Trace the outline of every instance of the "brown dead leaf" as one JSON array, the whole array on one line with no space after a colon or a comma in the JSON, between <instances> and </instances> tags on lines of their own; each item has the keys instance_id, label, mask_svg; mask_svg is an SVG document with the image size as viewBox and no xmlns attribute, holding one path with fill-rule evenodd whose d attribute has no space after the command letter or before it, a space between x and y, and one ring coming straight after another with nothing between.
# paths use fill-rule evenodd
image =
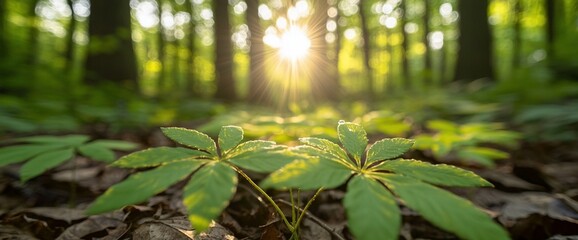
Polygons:
<instances>
[{"instance_id":1,"label":"brown dead leaf","mask_svg":"<svg viewBox=\"0 0 578 240\"><path fill-rule=\"evenodd\" d=\"M117 218L113 218L106 216L98 215L100 216L92 216L85 220L79 223L73 225L66 229L56 240L78 239L82 239L86 236L100 232L102 232L102 235L106 235L109 233L105 230L112 228L121 228L127 226L121 220Z\"/></svg>"}]
</instances>

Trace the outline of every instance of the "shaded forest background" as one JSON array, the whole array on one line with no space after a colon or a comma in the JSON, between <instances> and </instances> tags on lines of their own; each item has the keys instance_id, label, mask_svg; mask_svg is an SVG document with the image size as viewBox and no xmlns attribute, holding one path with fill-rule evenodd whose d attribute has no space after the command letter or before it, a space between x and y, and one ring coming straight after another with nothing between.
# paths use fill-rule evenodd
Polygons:
<instances>
[{"instance_id":1,"label":"shaded forest background","mask_svg":"<svg viewBox=\"0 0 578 240\"><path fill-rule=\"evenodd\" d=\"M371 108L381 104L400 105L394 102L405 98L427 104L434 97L452 98L459 95L486 102L498 102L511 111L528 104L560 101L576 95L578 72L578 2L574 0L487 0L482 1L430 0L385 1L333 0L326 1L284 0L267 1L249 0L155 0L44 0L14 1L0 0L0 114L0 130L22 132L41 129L47 131L72 130L83 125L104 122L119 128L152 124L167 124L173 121L210 116L224 111L221 103L246 103L272 107L283 112L299 112L333 102L362 102ZM305 29L311 45L307 55L299 59L285 59L279 53L281 35L292 25Z\"/></svg>"}]
</instances>

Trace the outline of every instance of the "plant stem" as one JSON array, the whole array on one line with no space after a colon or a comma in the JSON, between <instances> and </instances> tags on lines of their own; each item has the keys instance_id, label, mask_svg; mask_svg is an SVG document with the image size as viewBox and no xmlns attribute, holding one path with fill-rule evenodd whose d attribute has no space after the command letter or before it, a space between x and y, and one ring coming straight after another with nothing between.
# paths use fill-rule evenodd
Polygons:
<instances>
[{"instance_id":1,"label":"plant stem","mask_svg":"<svg viewBox=\"0 0 578 240\"><path fill-rule=\"evenodd\" d=\"M345 240L346 239L336 232L337 231L323 222L323 221L307 211L303 211L303 209L299 208L297 208L299 211L305 213L310 219L321 227L326 230L330 233L337 239L341 240ZM289 205L292 204L282 199L280 199L279 202L285 204L285 205Z\"/></svg>"},{"instance_id":2,"label":"plant stem","mask_svg":"<svg viewBox=\"0 0 578 240\"><path fill-rule=\"evenodd\" d=\"M296 230L297 228L298 230L298 226L299 226L301 221L305 214L305 213L308 209L319 194L323 189L323 187L321 188L319 188L313 196L307 203L303 209L297 220L297 221L294 226Z\"/></svg>"},{"instance_id":3,"label":"plant stem","mask_svg":"<svg viewBox=\"0 0 578 240\"><path fill-rule=\"evenodd\" d=\"M288 221L283 212L271 197L261 188L247 175L240 169L235 166L231 165L235 170L237 172L243 177L258 191L269 201L278 213L282 219L283 221L290 231L290 232L294 232L294 228L292 224Z\"/></svg>"}]
</instances>

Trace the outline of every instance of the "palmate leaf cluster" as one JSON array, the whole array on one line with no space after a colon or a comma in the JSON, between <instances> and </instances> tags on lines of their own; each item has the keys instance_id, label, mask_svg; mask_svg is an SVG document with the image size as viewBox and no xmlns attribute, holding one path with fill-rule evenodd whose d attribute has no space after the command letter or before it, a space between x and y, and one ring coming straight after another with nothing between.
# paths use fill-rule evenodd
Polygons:
<instances>
[{"instance_id":1,"label":"palmate leaf cluster","mask_svg":"<svg viewBox=\"0 0 578 240\"><path fill-rule=\"evenodd\" d=\"M243 130L236 126L223 126L219 134L218 144L206 134L190 129L171 127L162 129L163 133L172 140L186 147L162 147L152 148L130 154L116 161L111 165L126 168L140 168L155 167L154 169L134 174L122 182L110 188L87 209L88 214L97 214L117 209L127 205L143 202L152 196L163 191L172 185L191 176L184 188L183 197L183 202L187 209L189 218L194 228L199 231L207 229L212 220L217 217L228 204L236 190L238 180L236 168L240 167L257 172L272 172L293 160L296 156L288 151L287 147L278 145L271 141L262 141L258 140L241 143L243 136Z\"/></svg>"},{"instance_id":2,"label":"palmate leaf cluster","mask_svg":"<svg viewBox=\"0 0 578 240\"><path fill-rule=\"evenodd\" d=\"M265 195L261 188L276 188L280 189L295 188L306 190L337 187L346 184L347 188L343 203L346 210L349 227L356 239L397 239L401 223L400 203L418 212L435 225L466 239L508 239L508 234L487 215L470 202L436 186L479 187L492 185L473 173L453 166L441 164L436 165L411 159L398 158L413 146L413 140L398 138L380 140L369 146L365 131L360 125L340 121L337 131L341 146L326 139L311 137L301 138L302 145L289 148L270 141L249 141L242 143L243 130L236 126L222 126L217 143L204 133L184 128L162 128L163 134L185 147L157 147L130 154L113 163L114 166L126 168L154 168L134 174L122 182L110 188L87 209L88 214L96 214L120 208L126 205L142 202L172 185L190 176L183 190L183 201L192 225L198 232L207 229L211 221L219 216L234 194L238 183L238 173L248 178L241 169L270 174L259 186L253 185ZM266 196L274 204L273 200Z\"/></svg>"},{"instance_id":3,"label":"palmate leaf cluster","mask_svg":"<svg viewBox=\"0 0 578 240\"><path fill-rule=\"evenodd\" d=\"M472 203L433 185L468 187L491 186L491 184L473 173L450 165L435 165L415 160L396 159L411 148L413 141L401 138L385 139L376 142L367 149L368 141L364 129L357 124L341 122L338 126L338 137L344 148L328 140L316 138L303 138L299 140L306 145L299 147L294 150L312 157L297 160L284 166L262 182L262 187L312 189L337 187L347 182L347 191L343 201L351 231L357 239L397 239L401 222L401 214L396 201L397 197L408 207L420 213L423 217L439 227L466 239L508 239L507 233L482 211L475 207Z\"/></svg>"},{"instance_id":4,"label":"palmate leaf cluster","mask_svg":"<svg viewBox=\"0 0 578 240\"><path fill-rule=\"evenodd\" d=\"M0 149L0 167L14 163L22 162L28 160L27 162L23 164L20 170L20 179L25 182L41 174L50 169L60 165L74 157L77 153L91 159L108 163L114 161L116 157L113 150L132 150L138 146L133 143L116 140L97 140L89 142L90 138L84 135L70 135L66 136L36 136L20 138L11 140L11 142L21 144L5 147Z\"/></svg>"}]
</instances>

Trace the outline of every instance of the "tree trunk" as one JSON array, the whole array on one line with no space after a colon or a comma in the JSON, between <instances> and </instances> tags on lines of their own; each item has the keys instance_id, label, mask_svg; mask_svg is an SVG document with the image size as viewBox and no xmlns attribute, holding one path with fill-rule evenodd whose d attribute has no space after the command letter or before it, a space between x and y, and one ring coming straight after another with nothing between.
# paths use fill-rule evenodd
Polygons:
<instances>
[{"instance_id":1,"label":"tree trunk","mask_svg":"<svg viewBox=\"0 0 578 240\"><path fill-rule=\"evenodd\" d=\"M228 0L212 0L212 6L214 15L215 43L215 60L214 67L215 65L216 88L215 98L222 100L226 102L231 102L237 99L235 82L233 75L233 49L232 49L230 24L228 11L229 7Z\"/></svg>"},{"instance_id":2,"label":"tree trunk","mask_svg":"<svg viewBox=\"0 0 578 240\"><path fill-rule=\"evenodd\" d=\"M514 4L513 18L514 20L513 32L513 36L512 51L513 51L512 56L512 69L518 68L523 64L522 51L522 42L521 40L522 28L521 24L523 11L522 0L516 0Z\"/></svg>"},{"instance_id":3,"label":"tree trunk","mask_svg":"<svg viewBox=\"0 0 578 240\"><path fill-rule=\"evenodd\" d=\"M429 43L428 36L430 32L430 19L431 15L430 13L431 9L431 5L430 0L424 0L424 10L423 21L424 29L423 38L423 42L425 45L424 59L425 63L424 68L424 83L426 87L433 84L433 71L431 55L431 49Z\"/></svg>"},{"instance_id":4,"label":"tree trunk","mask_svg":"<svg viewBox=\"0 0 578 240\"><path fill-rule=\"evenodd\" d=\"M27 65L32 66L36 65L38 60L37 56L39 52L39 31L38 27L39 23L39 19L35 11L37 5L40 0L33 0L29 6L28 13L27 11L29 21L28 34L28 49L26 53L26 58L25 60Z\"/></svg>"},{"instance_id":5,"label":"tree trunk","mask_svg":"<svg viewBox=\"0 0 578 240\"><path fill-rule=\"evenodd\" d=\"M131 20L129 0L91 0L91 13L89 17L89 23L88 30L89 40L88 51L85 64L86 71L84 78L86 83L91 84L97 84L107 82L113 82L120 83L131 89L136 89L137 83L137 74L136 60L133 47L133 42L131 38Z\"/></svg>"},{"instance_id":6,"label":"tree trunk","mask_svg":"<svg viewBox=\"0 0 578 240\"><path fill-rule=\"evenodd\" d=\"M157 12L159 20L157 31L157 59L159 63L160 68L157 77L157 97L164 97L166 93L167 88L167 84L165 80L165 76L167 71L166 56L166 43L165 30L162 24L163 1L157 0Z\"/></svg>"},{"instance_id":7,"label":"tree trunk","mask_svg":"<svg viewBox=\"0 0 578 240\"><path fill-rule=\"evenodd\" d=\"M187 63L186 67L187 71L186 76L186 85L185 96L189 96L193 93L197 93L198 86L197 85L194 72L195 45L195 30L196 26L193 18L191 18L189 24L187 44L186 44L188 52ZM193 16L194 10L194 0L189 0L187 4L190 5L186 9L191 16Z\"/></svg>"},{"instance_id":8,"label":"tree trunk","mask_svg":"<svg viewBox=\"0 0 578 240\"><path fill-rule=\"evenodd\" d=\"M326 0L319 0L315 2L314 8L315 13L310 26L315 27L311 31L311 47L310 51L312 56L308 57L312 61L310 66L313 66L310 82L312 95L319 101L329 100L330 101L337 100L340 94L336 78L337 67L333 65L328 56L328 45L326 40L327 30L327 22L329 18L327 12L329 8L329 5Z\"/></svg>"},{"instance_id":9,"label":"tree trunk","mask_svg":"<svg viewBox=\"0 0 578 240\"><path fill-rule=\"evenodd\" d=\"M67 3L71 11L71 16L67 28L66 43L64 55L65 61L64 71L69 72L72 70L72 66L74 62L75 49L74 34L76 29L77 23L75 19L75 13L73 5L73 0L67 0Z\"/></svg>"},{"instance_id":10,"label":"tree trunk","mask_svg":"<svg viewBox=\"0 0 578 240\"><path fill-rule=\"evenodd\" d=\"M412 83L410 77L408 57L409 50L408 45L409 47L409 41L407 31L406 33L405 28L407 21L408 17L407 6L406 0L401 0L400 7L402 14L400 17L399 25L402 37L401 47L402 45L401 54L402 67L401 72L401 78L403 79L406 90L412 89Z\"/></svg>"},{"instance_id":11,"label":"tree trunk","mask_svg":"<svg viewBox=\"0 0 578 240\"><path fill-rule=\"evenodd\" d=\"M458 3L458 9L460 16L459 26L460 36L458 40L459 47L456 67L455 80L462 81L470 81L481 78L494 78L492 62L492 42L488 20L488 0L460 0Z\"/></svg>"},{"instance_id":12,"label":"tree trunk","mask_svg":"<svg viewBox=\"0 0 578 240\"><path fill-rule=\"evenodd\" d=\"M250 61L249 86L248 94L247 98L248 102L255 104L270 105L271 101L270 91L265 74L265 55L265 48L263 40L264 35L258 14L259 0L246 0L247 5L246 16L246 21L248 25L250 34L250 49L249 53Z\"/></svg>"},{"instance_id":13,"label":"tree trunk","mask_svg":"<svg viewBox=\"0 0 578 240\"><path fill-rule=\"evenodd\" d=\"M359 4L358 4L361 23L363 43L363 60L365 68L366 74L365 73L366 81L366 93L367 101L370 102L374 100L374 87L373 72L370 61L371 59L370 50L371 52L370 32L368 26L366 13L367 9L363 3L363 1L359 1Z\"/></svg>"},{"instance_id":14,"label":"tree trunk","mask_svg":"<svg viewBox=\"0 0 578 240\"><path fill-rule=\"evenodd\" d=\"M6 8L7 2L7 0L0 0L0 60L7 59L8 57L8 53L7 32L6 27L7 19L7 15L8 13Z\"/></svg>"}]
</instances>

